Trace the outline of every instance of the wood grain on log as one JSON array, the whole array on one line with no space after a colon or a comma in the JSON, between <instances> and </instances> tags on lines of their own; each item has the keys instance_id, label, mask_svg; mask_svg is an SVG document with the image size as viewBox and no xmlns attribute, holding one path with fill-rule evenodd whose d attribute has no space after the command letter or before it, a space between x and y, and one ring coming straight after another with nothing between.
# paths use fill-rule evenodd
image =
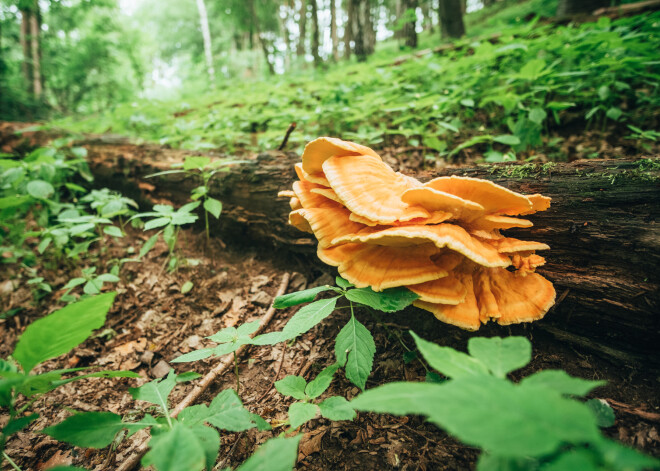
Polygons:
<instances>
[{"instance_id":1,"label":"wood grain on log","mask_svg":"<svg viewBox=\"0 0 660 471\"><path fill-rule=\"evenodd\" d=\"M531 216L535 226L529 229L507 231L511 236L548 243L552 249L544 255L549 263L538 271L555 283L559 303L543 322L595 342L628 352L642 354L655 351L660 327L659 277L660 255L660 228L658 221L660 210L660 161L647 159L638 161L606 160L577 161L569 164L505 164L445 170L441 174L469 176L488 179L525 194L540 193L553 198L551 210ZM293 166L300 156L290 153L269 152L261 154L255 159L215 178L210 192L224 204L220 230L224 238L231 237L313 254L316 240L287 225L288 200L274 197L279 190L289 189L295 178ZM137 183L146 175L167 168L171 162L184 156L181 151L164 151L158 148L106 145L90 145L90 166L100 183L136 195ZM148 180L157 187L153 196L166 198L180 204L188 200L189 190L199 183L177 174ZM414 175L421 180L427 180L440 174L427 172Z\"/></svg>"}]
</instances>

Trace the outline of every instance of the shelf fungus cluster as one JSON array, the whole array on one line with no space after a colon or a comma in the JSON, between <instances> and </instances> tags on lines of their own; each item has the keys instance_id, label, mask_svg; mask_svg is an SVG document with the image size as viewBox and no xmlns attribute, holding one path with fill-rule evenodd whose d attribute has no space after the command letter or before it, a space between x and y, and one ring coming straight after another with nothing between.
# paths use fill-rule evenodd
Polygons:
<instances>
[{"instance_id":1,"label":"shelf fungus cluster","mask_svg":"<svg viewBox=\"0 0 660 471\"><path fill-rule=\"evenodd\" d=\"M333 138L323 137L308 143L296 170L299 180L294 183L292 191L282 191L279 196L290 197L291 211L288 221L297 228L314 234L318 240L318 256L324 262L338 268L340 274L357 287L371 287L375 292L403 285L420 296L415 305L432 313L441 321L474 331L491 319L503 325L540 320L554 303L555 291L551 283L533 270L545 262L535 251L549 249L546 244L515 239L501 235L500 229L532 227L531 221L519 217L549 208L551 199L538 194L525 196L484 180L464 177L440 177L423 184L414 178L395 172L370 148Z\"/></svg>"}]
</instances>

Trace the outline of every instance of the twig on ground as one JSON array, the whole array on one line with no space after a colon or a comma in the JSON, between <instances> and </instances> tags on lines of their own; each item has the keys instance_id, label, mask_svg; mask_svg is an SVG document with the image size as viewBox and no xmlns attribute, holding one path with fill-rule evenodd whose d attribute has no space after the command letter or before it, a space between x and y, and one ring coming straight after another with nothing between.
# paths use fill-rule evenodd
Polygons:
<instances>
[{"instance_id":1,"label":"twig on ground","mask_svg":"<svg viewBox=\"0 0 660 471\"><path fill-rule=\"evenodd\" d=\"M292 122L289 126L286 132L282 142L278 148L277 151L282 151L285 147L291 134L295 129L297 124L295 123L297 122Z\"/></svg>"},{"instance_id":2,"label":"twig on ground","mask_svg":"<svg viewBox=\"0 0 660 471\"><path fill-rule=\"evenodd\" d=\"M240 434L237 438L230 450L224 458L214 467L212 471L216 471L222 469L227 461L230 459L234 452L236 447L241 439L244 435L245 434Z\"/></svg>"},{"instance_id":3,"label":"twig on ground","mask_svg":"<svg viewBox=\"0 0 660 471\"><path fill-rule=\"evenodd\" d=\"M609 398L604 398L612 407L620 410L624 412L641 418L653 422L660 423L660 414L643 410L634 406L614 400Z\"/></svg>"},{"instance_id":4,"label":"twig on ground","mask_svg":"<svg viewBox=\"0 0 660 471\"><path fill-rule=\"evenodd\" d=\"M171 411L170 416L175 417L188 406L192 405L211 384L221 375L233 365L234 359L233 355L229 354L224 357L211 371L204 376L190 393ZM143 441L135 447L134 451L117 469L117 471L127 471L131 470L138 465L140 460L148 450L147 443L147 439L149 435L146 431L142 430L134 435L133 442L137 442L138 436L143 437ZM273 318L276 310L272 305L261 319L258 329L250 336L253 337L260 334ZM282 280L275 297L280 296L286 292L290 278L290 273L285 273ZM236 351L236 355L240 356L250 345L242 345Z\"/></svg>"}]
</instances>

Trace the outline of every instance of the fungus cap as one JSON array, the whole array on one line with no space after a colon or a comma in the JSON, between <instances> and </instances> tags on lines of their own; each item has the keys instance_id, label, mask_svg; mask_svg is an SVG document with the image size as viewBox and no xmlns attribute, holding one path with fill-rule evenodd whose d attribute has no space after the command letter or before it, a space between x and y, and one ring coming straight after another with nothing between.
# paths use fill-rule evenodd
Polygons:
<instances>
[{"instance_id":1,"label":"fungus cap","mask_svg":"<svg viewBox=\"0 0 660 471\"><path fill-rule=\"evenodd\" d=\"M302 169L308 174L317 174L323 172L322 166L325 161L333 156L342 157L347 156L368 155L376 158L380 160L380 156L370 148L351 142L341 140L341 139L329 137L320 137L307 144L302 155Z\"/></svg>"}]
</instances>

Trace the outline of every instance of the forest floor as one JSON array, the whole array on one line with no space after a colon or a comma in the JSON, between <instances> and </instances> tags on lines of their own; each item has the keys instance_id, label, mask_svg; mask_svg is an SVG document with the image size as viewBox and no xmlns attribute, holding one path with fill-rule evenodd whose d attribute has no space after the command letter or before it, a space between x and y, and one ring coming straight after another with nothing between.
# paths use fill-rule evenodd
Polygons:
<instances>
[{"instance_id":1,"label":"forest floor","mask_svg":"<svg viewBox=\"0 0 660 471\"><path fill-rule=\"evenodd\" d=\"M8 442L6 452L25 470L44 470L56 464L75 464L90 469L115 469L130 453L124 442L113 451L80 450L35 432L64 419L72 411L109 411L138 419L144 412L128 393L128 389L165 375L172 366L179 373L192 370L205 375L219 359L209 359L190 364L169 364L177 356L207 345L206 337L224 328L260 318L270 305L286 271L292 274L288 292L319 284L333 283L333 274L310 267L303 258L253 247L232 244L228 247L215 238L207 249L204 233L190 229L182 232L179 246L189 263L171 274L162 269L168 248L160 241L142 263L125 263L120 281L114 288L119 293L103 330L70 353L40 366L45 370L96 365L111 370L130 370L140 374L141 379L112 379L92 378L63 386L37 401L32 408L41 417ZM320 417L305 424L296 468L313 470L348 469L458 470L473 469L479 451L463 445L419 417L401 417L362 413L352 422L331 422ZM607 381L607 385L596 389L590 396L607 400L616 413L616 422L605 434L656 456L660 455L660 401L657 371L636 366L617 364L569 344L561 343L535 325L485 328L483 335L521 334L531 339L534 347L532 364L513 374L515 380L541 369L560 368L577 377ZM273 381L293 373L309 378L334 361L333 339L345 322L348 312L340 308L336 313L289 345L253 347L240 360L240 395L249 411L258 413L274 426L271 432L250 431L224 434L219 458L227 465L235 466L250 456L258 445L281 430L276 424L286 420L289 398L284 398L273 387ZM435 342L464 350L471 334L451 326L429 329L429 323L437 322L424 312L412 309L381 318L363 310L356 315L373 332L377 348L374 370L367 383L367 389L394 380L423 381L426 373L418 361L404 362L406 330L410 329ZM17 283L20 267L13 267L3 277L0 293L3 308L24 308L20 313L0 322L0 358L8 355L25 325L43 315L45 307L54 305L57 292L36 301L26 285ZM64 267L44 258L37 269L51 285L58 286L85 267L72 263ZM122 257L128 247L138 247L147 238L141 231L129 230L126 238L112 241L102 258ZM230 369L213 384L200 400L207 400L225 388L236 388L236 378ZM325 394L353 398L359 390L339 375ZM280 330L296 309L279 310L265 331ZM170 398L176 405L193 386L181 383ZM189 293L181 294L181 286L190 279L195 285Z\"/></svg>"}]
</instances>

